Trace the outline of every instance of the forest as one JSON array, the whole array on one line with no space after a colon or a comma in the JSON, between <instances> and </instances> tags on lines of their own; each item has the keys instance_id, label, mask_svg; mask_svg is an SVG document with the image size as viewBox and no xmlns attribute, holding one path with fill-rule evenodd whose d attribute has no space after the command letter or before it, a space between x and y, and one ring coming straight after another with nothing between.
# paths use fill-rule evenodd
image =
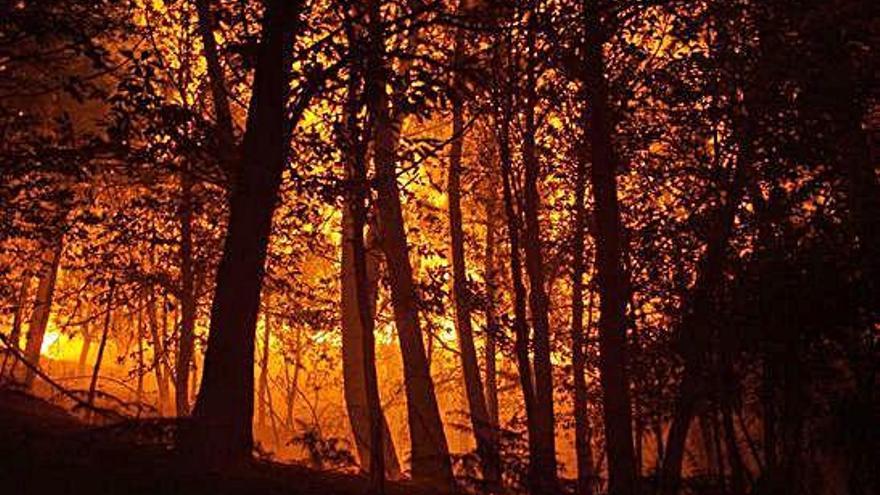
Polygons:
<instances>
[{"instance_id":1,"label":"forest","mask_svg":"<svg viewBox=\"0 0 880 495\"><path fill-rule=\"evenodd\" d=\"M880 149L880 5L868 0L1 0L0 19L0 492L41 494L170 493L625 495L871 495L880 489Z\"/></svg>"}]
</instances>

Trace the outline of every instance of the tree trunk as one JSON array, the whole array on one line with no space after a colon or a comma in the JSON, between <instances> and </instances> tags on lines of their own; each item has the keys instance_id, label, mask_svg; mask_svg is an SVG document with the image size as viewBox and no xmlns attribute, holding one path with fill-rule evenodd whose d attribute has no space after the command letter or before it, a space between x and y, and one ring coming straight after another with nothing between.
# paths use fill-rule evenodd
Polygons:
<instances>
[{"instance_id":1,"label":"tree trunk","mask_svg":"<svg viewBox=\"0 0 880 495\"><path fill-rule=\"evenodd\" d=\"M600 355L600 374L603 393L606 445L608 461L608 494L613 495L631 495L636 493L635 467L632 428L632 416L627 372L626 307L629 278L623 267L623 238L616 183L616 161L611 138L612 126L608 102L605 60L602 50L604 30L600 24L597 1L584 0L583 7L586 50L585 85L588 111L584 125L589 140L592 162L591 181L594 204L597 275L600 298L599 339Z\"/></svg>"},{"instance_id":2,"label":"tree trunk","mask_svg":"<svg viewBox=\"0 0 880 495\"><path fill-rule=\"evenodd\" d=\"M497 380L496 359L497 335L500 330L496 313L497 297L497 270L495 250L496 238L496 223L495 219L497 204L493 188L494 184L490 182L485 205L486 237L484 275L484 279L486 287L485 317L486 321L485 338L485 392L488 418L497 440L499 423L498 384Z\"/></svg>"},{"instance_id":3,"label":"tree trunk","mask_svg":"<svg viewBox=\"0 0 880 495\"><path fill-rule=\"evenodd\" d=\"M343 242L341 267L342 345L344 390L347 410L361 465L367 467L371 450L369 434L370 426L367 402L366 379L363 357L363 328L360 321L354 261L354 252L350 242ZM375 318L376 302L379 285L381 256L375 243L375 236L367 234L366 288L371 318ZM383 413L381 418L383 433L382 443L385 454L385 468L388 478L395 479L400 476L400 465L386 418ZM343 210L343 240L350 239L354 235L354 220L350 205L346 205Z\"/></svg>"},{"instance_id":4,"label":"tree trunk","mask_svg":"<svg viewBox=\"0 0 880 495\"><path fill-rule=\"evenodd\" d=\"M143 316L142 309L138 309L136 320L137 358L137 377L136 402L139 408L143 400L144 382L144 347L143 342L144 338L143 323Z\"/></svg>"},{"instance_id":5,"label":"tree trunk","mask_svg":"<svg viewBox=\"0 0 880 495\"><path fill-rule=\"evenodd\" d=\"M235 137L229 103L229 99L214 33L216 25L216 19L211 9L209 0L195 0L198 16L198 28L205 58L217 130L222 165L227 174L227 178L230 185L234 184L237 166L235 158Z\"/></svg>"},{"instance_id":6,"label":"tree trunk","mask_svg":"<svg viewBox=\"0 0 880 495\"><path fill-rule=\"evenodd\" d=\"M402 353L411 445L412 473L413 479L451 487L453 480L448 447L430 373L420 326L418 297L410 261L396 174L396 144L398 131L390 114L389 101L385 90L387 81L384 47L385 37L378 0L369 1L370 37L366 82L366 101L375 124L373 140L376 173L379 234L387 263L394 317Z\"/></svg>"},{"instance_id":7,"label":"tree trunk","mask_svg":"<svg viewBox=\"0 0 880 495\"><path fill-rule=\"evenodd\" d=\"M194 332L196 316L196 305L194 289L193 248L192 230L193 226L193 206L192 202L193 186L193 180L188 166L183 166L180 173L181 189L179 217L180 225L180 283L181 323L176 364L175 391L176 412L178 417L189 415L189 380L191 369L195 337Z\"/></svg>"},{"instance_id":8,"label":"tree trunk","mask_svg":"<svg viewBox=\"0 0 880 495\"><path fill-rule=\"evenodd\" d=\"M586 360L585 349L585 333L583 324L584 314L584 285L583 280L586 270L584 251L585 232L587 216L585 201L587 177L587 157L585 151L578 162L575 189L574 222L574 233L572 243L572 320L571 324L572 366L574 393L575 444L577 473L577 494L582 495L592 495L594 490L595 471L591 443L591 429L587 408ZM590 315L592 315L593 297L594 292L590 294Z\"/></svg>"},{"instance_id":9,"label":"tree trunk","mask_svg":"<svg viewBox=\"0 0 880 495\"><path fill-rule=\"evenodd\" d=\"M495 432L489 420L474 340L471 313L472 303L468 286L465 257L463 223L461 204L461 186L464 110L460 92L463 88L459 72L464 53L464 30L458 29L455 35L452 107L452 132L447 191L453 282L452 290L456 316L455 325L457 331L463 375L471 424L482 469L483 478L488 488L494 492L500 480L500 463Z\"/></svg>"},{"instance_id":10,"label":"tree trunk","mask_svg":"<svg viewBox=\"0 0 880 495\"><path fill-rule=\"evenodd\" d=\"M510 128L512 121L512 89L506 77L499 82L498 109L497 135L499 150L499 163L502 181L502 188L510 256L510 269L514 292L514 327L515 339L514 348L518 373L526 412L530 464L541 455L536 442L538 436L535 417L535 393L533 385L531 364L529 354L529 330L526 305L527 296L522 276L522 269L520 245L520 219L515 206L512 183L513 179L512 160L510 146ZM509 39L497 45L496 55L500 59L509 57L510 46ZM504 64L507 69L514 67L508 62L499 60L498 65Z\"/></svg>"},{"instance_id":11,"label":"tree trunk","mask_svg":"<svg viewBox=\"0 0 880 495\"><path fill-rule=\"evenodd\" d=\"M268 374L269 352L270 337L271 333L270 324L269 306L267 297L267 303L264 309L264 332L262 346L262 352L260 360L260 372L258 386L258 417L257 424L261 430L265 428L266 422L266 413L268 386Z\"/></svg>"},{"instance_id":12,"label":"tree trunk","mask_svg":"<svg viewBox=\"0 0 880 495\"><path fill-rule=\"evenodd\" d=\"M272 218L287 156L289 133L298 116L289 122L286 109L289 89L289 50L292 45L295 20L301 8L301 2L275 0L268 3L263 19L263 29L253 79L253 91L243 149L242 161L230 202L230 214L223 254L219 265L211 316L211 323L200 388L190 427L180 433L179 448L193 459L214 466L248 459L253 447L254 359L255 331L259 302Z\"/></svg>"},{"instance_id":13,"label":"tree trunk","mask_svg":"<svg viewBox=\"0 0 880 495\"><path fill-rule=\"evenodd\" d=\"M99 373L102 362L112 318L112 306L115 293L115 281L111 280L108 291L108 296L105 311L103 329L91 378L88 393L87 402L90 406L93 405L96 396Z\"/></svg>"},{"instance_id":14,"label":"tree trunk","mask_svg":"<svg viewBox=\"0 0 880 495\"><path fill-rule=\"evenodd\" d=\"M20 286L13 318L13 324L10 335L9 341L15 350L19 350L21 336L22 320L24 316L24 310L27 303L27 299L31 276L26 274L22 276L22 280Z\"/></svg>"},{"instance_id":15,"label":"tree trunk","mask_svg":"<svg viewBox=\"0 0 880 495\"><path fill-rule=\"evenodd\" d=\"M164 414L168 404L169 394L167 376L163 371L164 361L164 345L159 330L156 310L155 293L151 290L148 295L147 304L147 314L151 343L153 348L152 365L156 379L158 394L158 407L160 414Z\"/></svg>"},{"instance_id":16,"label":"tree trunk","mask_svg":"<svg viewBox=\"0 0 880 495\"><path fill-rule=\"evenodd\" d=\"M13 351L18 351L20 347L22 320L24 316L24 310L27 303L27 299L31 276L26 273L22 275L22 280L16 302L13 318L13 324L9 336L9 345L13 347ZM0 378L5 377L7 370L7 363L12 354L6 354L3 359L2 368L0 368ZM17 365L19 359L12 358L9 367L9 374L10 378L14 379Z\"/></svg>"},{"instance_id":17,"label":"tree trunk","mask_svg":"<svg viewBox=\"0 0 880 495\"><path fill-rule=\"evenodd\" d=\"M84 323L82 333L83 343L78 361L77 376L84 376L92 342L92 338L91 331L88 326L88 323Z\"/></svg>"},{"instance_id":18,"label":"tree trunk","mask_svg":"<svg viewBox=\"0 0 880 495\"><path fill-rule=\"evenodd\" d=\"M25 357L29 363L39 368L40 355L43 342L50 315L58 269L63 248L63 241L60 236L47 259L44 259L38 284L35 301L30 320L25 351ZM25 371L24 384L26 388L31 389L36 375L34 371L28 367Z\"/></svg>"},{"instance_id":19,"label":"tree trunk","mask_svg":"<svg viewBox=\"0 0 880 495\"><path fill-rule=\"evenodd\" d=\"M530 459L530 473L532 492L538 494L559 492L555 447L555 425L549 319L549 304L546 292L540 223L540 200L538 185L541 179L540 168L535 148L535 106L537 102L535 73L536 65L534 54L536 30L536 12L530 12L527 39L528 58L525 77L525 124L522 151L525 173L524 183L525 253L526 270L529 277L529 306L533 329L533 360L535 395L535 456Z\"/></svg>"}]
</instances>

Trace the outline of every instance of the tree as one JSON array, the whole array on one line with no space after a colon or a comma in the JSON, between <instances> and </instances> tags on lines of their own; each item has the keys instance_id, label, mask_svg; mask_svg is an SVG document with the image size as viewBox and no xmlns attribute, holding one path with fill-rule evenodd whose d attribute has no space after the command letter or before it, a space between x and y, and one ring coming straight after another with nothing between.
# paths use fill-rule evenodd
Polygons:
<instances>
[{"instance_id":1,"label":"tree","mask_svg":"<svg viewBox=\"0 0 880 495\"><path fill-rule=\"evenodd\" d=\"M229 224L222 258L220 263L211 315L211 325L202 378L191 427L179 439L179 447L195 459L201 459L210 464L240 461L249 457L253 446L252 428L254 387L253 367L255 331L263 270L272 218L287 154L290 124L285 111L289 89L289 51L302 5L298 2L274 1L268 4L262 23L263 29L254 75L252 102L243 143L242 164L231 195Z\"/></svg>"},{"instance_id":2,"label":"tree","mask_svg":"<svg viewBox=\"0 0 880 495\"><path fill-rule=\"evenodd\" d=\"M609 482L609 493L613 495L627 495L636 493L635 467L632 431L632 418L627 367L626 310L629 286L628 276L623 267L624 240L617 194L615 153L611 137L613 127L609 105L603 44L606 38L605 29L601 23L596 2L587 1L582 4L584 33L587 39L584 56L584 79L587 110L584 126L589 142L591 163L590 178L594 207L597 278L600 298L599 338L600 346L600 364Z\"/></svg>"}]
</instances>

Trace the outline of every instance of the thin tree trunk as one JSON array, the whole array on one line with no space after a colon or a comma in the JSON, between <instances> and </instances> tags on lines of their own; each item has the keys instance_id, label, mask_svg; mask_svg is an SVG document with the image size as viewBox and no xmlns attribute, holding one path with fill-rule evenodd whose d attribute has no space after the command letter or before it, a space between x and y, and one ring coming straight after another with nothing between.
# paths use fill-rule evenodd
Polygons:
<instances>
[{"instance_id":1,"label":"thin tree trunk","mask_svg":"<svg viewBox=\"0 0 880 495\"><path fill-rule=\"evenodd\" d=\"M500 330L496 313L497 297L497 270L495 250L496 238L496 222L495 218L497 203L493 187L495 183L490 183L487 192L485 207L486 238L484 276L486 288L485 317L486 321L485 342L485 391L488 417L497 439L499 423L498 384L497 380L496 359L497 335Z\"/></svg>"},{"instance_id":2,"label":"thin tree trunk","mask_svg":"<svg viewBox=\"0 0 880 495\"><path fill-rule=\"evenodd\" d=\"M181 188L179 217L180 225L180 258L181 322L177 357L175 369L176 373L175 384L176 414L179 418L189 414L189 381L192 364L195 337L194 333L196 314L196 306L194 290L193 251L193 239L192 235L193 221L193 206L192 202L193 186L193 179L187 166L183 166L180 173Z\"/></svg>"},{"instance_id":3,"label":"thin tree trunk","mask_svg":"<svg viewBox=\"0 0 880 495\"><path fill-rule=\"evenodd\" d=\"M9 340L12 346L17 350L19 349L21 336L22 320L24 316L24 310L27 303L27 299L31 276L26 274L22 276L22 277L13 318L13 325L11 331Z\"/></svg>"},{"instance_id":4,"label":"thin tree trunk","mask_svg":"<svg viewBox=\"0 0 880 495\"><path fill-rule=\"evenodd\" d=\"M151 342L153 349L152 364L156 379L158 394L158 407L160 414L164 414L168 404L169 394L167 378L163 371L164 361L163 357L165 350L159 330L156 312L155 293L151 290L148 295L147 304L147 316Z\"/></svg>"},{"instance_id":5,"label":"thin tree trunk","mask_svg":"<svg viewBox=\"0 0 880 495\"><path fill-rule=\"evenodd\" d=\"M516 207L512 184L513 180L512 160L510 146L510 128L512 121L512 86L513 74L507 74L499 83L498 107L500 108L497 125L497 136L499 148L499 165L501 170L503 199L506 219L508 240L510 252L510 269L514 292L514 328L515 338L514 349L520 382L526 413L530 464L541 455L536 443L538 436L535 418L535 395L529 351L530 340L526 306L527 302L526 291L522 276L522 267L520 245L520 220ZM496 56L500 59L506 59L509 55L510 47L509 39L497 44ZM514 65L505 60L504 65L511 73Z\"/></svg>"},{"instance_id":6,"label":"thin tree trunk","mask_svg":"<svg viewBox=\"0 0 880 495\"><path fill-rule=\"evenodd\" d=\"M63 249L63 241L60 236L48 257L44 262L38 283L34 307L30 319L25 350L25 357L29 363L39 368L40 355L43 342L50 315L60 260ZM24 384L27 389L31 388L36 375L33 369L27 367L25 371Z\"/></svg>"},{"instance_id":7,"label":"thin tree trunk","mask_svg":"<svg viewBox=\"0 0 880 495\"><path fill-rule=\"evenodd\" d=\"M285 363L285 370L288 381L288 395L286 405L286 416L285 421L290 431L294 432L294 407L297 394L299 377L299 372L301 365L301 328L297 328L295 335L295 349L293 359L294 372L292 379L290 379L287 365Z\"/></svg>"},{"instance_id":8,"label":"thin tree trunk","mask_svg":"<svg viewBox=\"0 0 880 495\"><path fill-rule=\"evenodd\" d=\"M289 51L292 46L295 22L302 5L297 1L274 0L267 5L263 19L263 30L254 73L252 99L244 141L242 162L230 200L230 214L224 250L218 269L203 375L191 425L178 438L178 447L193 459L211 465L220 465L248 459L253 447L254 361L255 329L271 224L287 154L289 132L298 120L298 115L289 118L286 111L289 89Z\"/></svg>"},{"instance_id":9,"label":"thin tree trunk","mask_svg":"<svg viewBox=\"0 0 880 495\"><path fill-rule=\"evenodd\" d=\"M624 244L616 181L616 160L611 137L613 129L608 101L605 60L602 50L604 30L600 23L597 1L585 0L583 4L584 25L586 36L586 54L585 81L588 112L584 126L589 139L592 162L591 181L594 204L597 275L600 298L599 339L600 355L600 373L602 386L609 482L607 491L611 495L631 495L636 493L635 465L633 445L631 405L627 372L626 307L629 278L623 267Z\"/></svg>"},{"instance_id":10,"label":"thin tree trunk","mask_svg":"<svg viewBox=\"0 0 880 495\"><path fill-rule=\"evenodd\" d=\"M394 317L402 353L411 445L412 475L415 480L430 481L439 485L452 487L453 480L448 447L429 369L419 318L418 294L416 289L404 224L396 173L396 144L398 132L391 116L386 89L385 35L378 0L371 0L368 8L370 37L366 81L366 98L369 110L375 123L373 143L376 172L378 217L381 244L387 263Z\"/></svg>"},{"instance_id":11,"label":"thin tree trunk","mask_svg":"<svg viewBox=\"0 0 880 495\"><path fill-rule=\"evenodd\" d=\"M20 347L22 320L24 316L24 309L27 303L27 299L31 276L25 272L22 277L18 295L16 299L12 328L9 335L9 345L13 346L13 351L18 351ZM0 367L0 378L5 377L7 370L7 363L10 362L9 369L9 374L10 378L14 379L18 359L9 359L13 354L6 354L3 360L2 367Z\"/></svg>"},{"instance_id":12,"label":"thin tree trunk","mask_svg":"<svg viewBox=\"0 0 880 495\"><path fill-rule=\"evenodd\" d=\"M115 281L111 280L108 292L108 296L105 311L103 329L91 378L88 393L87 402L91 407L94 403L97 390L97 383L105 349L108 335L110 329L112 318L112 306L115 293Z\"/></svg>"},{"instance_id":13,"label":"thin tree trunk","mask_svg":"<svg viewBox=\"0 0 880 495\"><path fill-rule=\"evenodd\" d=\"M144 350L143 339L144 341L143 316L142 309L139 309L137 314L136 327L137 349L137 377L136 402L139 408L143 400L144 382Z\"/></svg>"},{"instance_id":14,"label":"thin tree trunk","mask_svg":"<svg viewBox=\"0 0 880 495\"><path fill-rule=\"evenodd\" d=\"M258 417L257 424L261 430L265 428L266 421L266 407L268 387L268 372L269 352L270 336L271 332L268 300L267 296L267 303L264 308L264 330L260 363L260 372L258 384Z\"/></svg>"},{"instance_id":15,"label":"thin tree trunk","mask_svg":"<svg viewBox=\"0 0 880 495\"><path fill-rule=\"evenodd\" d=\"M78 361L77 376L84 376L92 342L92 338L91 331L88 323L84 323L82 333L83 343Z\"/></svg>"},{"instance_id":16,"label":"thin tree trunk","mask_svg":"<svg viewBox=\"0 0 880 495\"><path fill-rule=\"evenodd\" d=\"M468 286L465 257L463 223L461 204L461 186L464 110L460 92L463 88L459 71L464 55L464 30L456 29L453 63L454 68L452 106L452 135L447 186L451 260L452 258L453 285L452 289L456 315L455 326L457 331L463 375L472 428L485 482L490 491L495 491L500 480L500 462L495 435L488 414L474 341L471 317L472 303Z\"/></svg>"}]
</instances>

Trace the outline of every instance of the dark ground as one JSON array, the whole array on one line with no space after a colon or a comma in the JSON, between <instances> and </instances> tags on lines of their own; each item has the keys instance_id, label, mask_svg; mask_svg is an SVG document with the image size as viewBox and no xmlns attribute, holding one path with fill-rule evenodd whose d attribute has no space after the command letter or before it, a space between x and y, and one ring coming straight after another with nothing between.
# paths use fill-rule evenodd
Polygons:
<instances>
[{"instance_id":1,"label":"dark ground","mask_svg":"<svg viewBox=\"0 0 880 495\"><path fill-rule=\"evenodd\" d=\"M88 427L66 411L45 401L15 390L0 390L0 495L118 494L131 495L185 494L190 495L211 494L360 495L366 493L367 479L347 474L316 471L305 467L261 461L219 472L209 472L182 466L168 447L168 423L129 423L100 428ZM437 492L429 488L395 483L386 491L390 495L427 495Z\"/></svg>"}]
</instances>

